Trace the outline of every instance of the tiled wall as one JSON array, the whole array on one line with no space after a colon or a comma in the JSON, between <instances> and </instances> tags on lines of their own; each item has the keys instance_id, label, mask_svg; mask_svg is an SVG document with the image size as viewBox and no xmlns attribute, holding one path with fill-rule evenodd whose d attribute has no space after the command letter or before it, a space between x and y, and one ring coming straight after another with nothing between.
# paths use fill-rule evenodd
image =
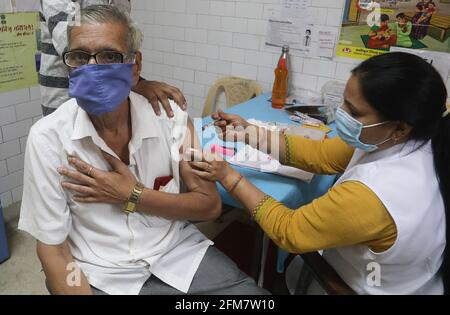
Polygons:
<instances>
[{"instance_id":1,"label":"tiled wall","mask_svg":"<svg viewBox=\"0 0 450 315\"><path fill-rule=\"evenodd\" d=\"M34 87L0 94L0 197L3 208L14 202L20 201L22 196L23 176L23 163L26 141L29 130L33 123L41 117L40 95L38 87Z\"/></svg>"},{"instance_id":2,"label":"tiled wall","mask_svg":"<svg viewBox=\"0 0 450 315\"><path fill-rule=\"evenodd\" d=\"M280 49L265 47L265 36L267 28L268 11L272 6L281 6L282 0L211 1L207 0L133 0L133 15L145 32L144 57L144 77L168 82L180 87L189 100L191 116L200 116L209 86L219 77L233 75L256 80L262 85L265 91L270 91L273 80L273 69L280 55ZM306 58L291 56L292 68L291 80L294 86L318 90L328 81L334 79L345 81L354 63L348 59L336 61L324 58ZM312 0L316 24L338 28L341 23L344 0Z\"/></svg>"},{"instance_id":3,"label":"tiled wall","mask_svg":"<svg viewBox=\"0 0 450 315\"><path fill-rule=\"evenodd\" d=\"M273 80L273 69L280 55L280 50L265 46L265 39L269 9L274 6L281 6L282 0L244 0L240 1L228 0L133 0L133 16L145 32L144 55L144 76L151 79L166 81L180 88L186 94L190 107L190 115L200 116L209 86L219 77L233 75L257 80L263 87L265 91L270 91ZM292 65L291 81L294 86L319 91L325 83L334 79L345 82L357 61L345 58L313 58L291 57ZM316 24L320 26L334 27L339 31L345 0L311 0ZM450 89L450 79L446 84Z\"/></svg>"},{"instance_id":4,"label":"tiled wall","mask_svg":"<svg viewBox=\"0 0 450 315\"><path fill-rule=\"evenodd\" d=\"M270 91L273 80L273 70L280 53L278 49L264 47L269 7L281 4L282 0L248 0L238 1L224 0L220 1L206 0L132 0L133 16L145 32L144 52L144 77L167 82L180 88L188 99L190 115L196 118L200 115L208 89L217 78L229 75L234 75L257 80L263 87L265 91ZM0 95L0 195L4 206L21 198L24 147L29 127L40 116L39 93L37 87ZM332 59L291 57L292 71L291 80L296 87L318 90L327 82L334 79L342 81L346 81L355 62L349 59L339 58ZM344 4L344 0L312 0L316 24L339 28ZM450 89L450 79L446 83Z\"/></svg>"}]
</instances>

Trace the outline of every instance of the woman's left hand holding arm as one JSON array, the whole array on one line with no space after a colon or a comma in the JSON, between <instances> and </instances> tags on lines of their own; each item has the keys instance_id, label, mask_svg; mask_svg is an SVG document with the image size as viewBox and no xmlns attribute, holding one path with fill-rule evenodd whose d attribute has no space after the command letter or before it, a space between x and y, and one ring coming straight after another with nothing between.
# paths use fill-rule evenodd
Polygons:
<instances>
[{"instance_id":1,"label":"woman's left hand holding arm","mask_svg":"<svg viewBox=\"0 0 450 315\"><path fill-rule=\"evenodd\" d=\"M229 185L240 177L240 173L233 169L228 162L224 161L224 160L221 156L204 152L202 157L194 157L194 161L190 163L193 173L204 179L209 181L218 182L228 191L233 187Z\"/></svg>"},{"instance_id":2,"label":"woman's left hand holding arm","mask_svg":"<svg viewBox=\"0 0 450 315\"><path fill-rule=\"evenodd\" d=\"M229 163L223 160L223 158L217 155L213 155L208 153L204 153L202 159L190 163L194 173L200 177L206 180L219 182L225 189L229 193L244 206L252 216L252 212L266 195L266 194L253 185L252 183L248 181L237 171L232 168Z\"/></svg>"}]
</instances>

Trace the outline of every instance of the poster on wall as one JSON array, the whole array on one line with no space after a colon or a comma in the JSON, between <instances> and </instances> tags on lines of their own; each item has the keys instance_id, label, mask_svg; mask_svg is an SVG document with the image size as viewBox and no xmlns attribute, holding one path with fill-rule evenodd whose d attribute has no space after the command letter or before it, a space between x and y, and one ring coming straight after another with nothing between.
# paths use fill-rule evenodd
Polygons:
<instances>
[{"instance_id":1,"label":"poster on wall","mask_svg":"<svg viewBox=\"0 0 450 315\"><path fill-rule=\"evenodd\" d=\"M32 86L38 84L38 75L36 69L37 39L38 13L31 13L0 14L0 93Z\"/></svg>"},{"instance_id":2,"label":"poster on wall","mask_svg":"<svg viewBox=\"0 0 450 315\"><path fill-rule=\"evenodd\" d=\"M345 0L344 14L340 38L336 53L337 56L346 57L365 60L373 56L392 51L395 46L411 52L418 50L450 53L450 0Z\"/></svg>"}]
</instances>

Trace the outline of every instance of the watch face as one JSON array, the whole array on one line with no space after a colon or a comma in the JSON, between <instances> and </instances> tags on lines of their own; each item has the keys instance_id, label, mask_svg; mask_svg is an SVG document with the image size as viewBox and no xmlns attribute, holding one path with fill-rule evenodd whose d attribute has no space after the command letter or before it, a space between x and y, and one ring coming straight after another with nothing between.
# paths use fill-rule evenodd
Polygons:
<instances>
[{"instance_id":1,"label":"watch face","mask_svg":"<svg viewBox=\"0 0 450 315\"><path fill-rule=\"evenodd\" d=\"M136 204L132 202L126 202L125 206L124 206L123 210L128 213L134 213L136 208Z\"/></svg>"},{"instance_id":2,"label":"watch face","mask_svg":"<svg viewBox=\"0 0 450 315\"><path fill-rule=\"evenodd\" d=\"M141 194L143 191L145 187L144 185L138 182L133 189L132 193L131 194L125 204L123 210L129 213L133 213L136 211L138 202Z\"/></svg>"}]
</instances>

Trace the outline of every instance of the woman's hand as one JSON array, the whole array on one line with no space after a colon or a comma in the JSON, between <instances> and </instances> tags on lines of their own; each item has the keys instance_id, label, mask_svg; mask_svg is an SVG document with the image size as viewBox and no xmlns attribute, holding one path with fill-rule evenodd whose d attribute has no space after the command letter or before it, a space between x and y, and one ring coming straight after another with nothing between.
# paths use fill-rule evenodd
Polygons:
<instances>
[{"instance_id":1,"label":"woman's hand","mask_svg":"<svg viewBox=\"0 0 450 315\"><path fill-rule=\"evenodd\" d=\"M222 157L204 152L202 157L199 162L196 156L197 161L192 162L188 163L192 166L192 172L200 177L205 180L211 181L215 181L220 182L225 189L229 189L230 183L235 178L240 174L232 168Z\"/></svg>"},{"instance_id":2,"label":"woman's hand","mask_svg":"<svg viewBox=\"0 0 450 315\"><path fill-rule=\"evenodd\" d=\"M211 118L218 121L214 124L221 129L219 136L222 140L228 142L244 142L246 143L253 142L249 140L256 139L257 141L258 133L258 127L249 123L244 119L237 115L224 113L223 111L219 110L218 112L212 115Z\"/></svg>"},{"instance_id":3,"label":"woman's hand","mask_svg":"<svg viewBox=\"0 0 450 315\"><path fill-rule=\"evenodd\" d=\"M74 200L78 202L89 203L111 203L115 204L122 203L127 200L137 180L125 164L121 161L104 152L103 153L106 161L112 166L113 170L109 172L100 170L92 167L92 166L76 157L69 156L68 160L70 164L76 168L76 172L63 167L59 168L58 172L62 175L67 177L72 180L78 183L68 182L63 182L62 187L73 191L78 194L74 196Z\"/></svg>"},{"instance_id":4,"label":"woman's hand","mask_svg":"<svg viewBox=\"0 0 450 315\"><path fill-rule=\"evenodd\" d=\"M154 81L140 80L134 89L135 92L142 95L147 98L153 108L153 109L158 116L161 114L161 111L159 103L161 103L164 109L169 117L173 117L173 112L171 107L169 103L169 98L174 100L182 110L187 110L187 103L185 98L181 91L177 88L169 85L163 82Z\"/></svg>"}]
</instances>

